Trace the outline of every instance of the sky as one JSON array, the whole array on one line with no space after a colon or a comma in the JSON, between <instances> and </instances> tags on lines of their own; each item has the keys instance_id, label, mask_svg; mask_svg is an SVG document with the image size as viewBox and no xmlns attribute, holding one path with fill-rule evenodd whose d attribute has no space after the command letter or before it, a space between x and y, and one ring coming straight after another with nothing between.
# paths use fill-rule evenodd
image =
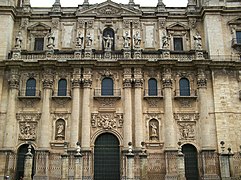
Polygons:
<instances>
[{"instance_id":1,"label":"sky","mask_svg":"<svg viewBox=\"0 0 241 180\"><path fill-rule=\"evenodd\" d=\"M187 0L163 0L164 4L168 7L186 7L187 3ZM32 8L33 7L41 7L52 6L55 1L56 0L30 0ZM60 0L61 4L61 6L65 7L67 6L72 7L76 7L79 5L77 4L82 4L84 0ZM142 6L156 6L158 2L158 0L134 0L135 4L139 4ZM105 2L107 0L89 0L89 3L92 4ZM128 4L129 0L111 0L117 3L119 3Z\"/></svg>"}]
</instances>

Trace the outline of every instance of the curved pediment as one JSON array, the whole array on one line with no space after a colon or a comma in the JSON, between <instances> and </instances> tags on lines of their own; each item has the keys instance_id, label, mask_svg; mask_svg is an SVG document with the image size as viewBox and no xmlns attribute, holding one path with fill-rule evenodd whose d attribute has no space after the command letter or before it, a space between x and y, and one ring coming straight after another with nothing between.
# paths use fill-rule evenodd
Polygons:
<instances>
[{"instance_id":1,"label":"curved pediment","mask_svg":"<svg viewBox=\"0 0 241 180\"><path fill-rule=\"evenodd\" d=\"M142 14L140 10L133 8L131 8L127 5L119 4L108 0L104 2L90 7L90 8L82 10L77 11L77 15L82 16L97 16L104 17L109 16L113 17L124 16L141 16L141 14Z\"/></svg>"}]
</instances>

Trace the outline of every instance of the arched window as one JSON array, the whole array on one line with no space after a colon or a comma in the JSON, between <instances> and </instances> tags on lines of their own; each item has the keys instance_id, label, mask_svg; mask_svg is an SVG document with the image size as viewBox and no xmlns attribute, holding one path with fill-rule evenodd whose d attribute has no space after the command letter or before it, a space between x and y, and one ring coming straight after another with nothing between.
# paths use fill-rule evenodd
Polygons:
<instances>
[{"instance_id":1,"label":"arched window","mask_svg":"<svg viewBox=\"0 0 241 180\"><path fill-rule=\"evenodd\" d=\"M36 80L33 78L31 78L27 80L26 85L26 94L24 95L29 96L35 96L36 94Z\"/></svg>"},{"instance_id":2,"label":"arched window","mask_svg":"<svg viewBox=\"0 0 241 180\"><path fill-rule=\"evenodd\" d=\"M113 90L113 80L110 78L105 78L102 80L101 91L101 95L104 96L112 96L114 95Z\"/></svg>"},{"instance_id":3,"label":"arched window","mask_svg":"<svg viewBox=\"0 0 241 180\"><path fill-rule=\"evenodd\" d=\"M151 96L157 96L158 95L157 88L157 83L156 79L152 78L150 80L149 78L148 85L148 95Z\"/></svg>"},{"instance_id":4,"label":"arched window","mask_svg":"<svg viewBox=\"0 0 241 180\"><path fill-rule=\"evenodd\" d=\"M190 84L188 79L186 78L182 78L181 80L180 78L179 84L180 92L180 96L190 96Z\"/></svg>"},{"instance_id":5,"label":"arched window","mask_svg":"<svg viewBox=\"0 0 241 180\"><path fill-rule=\"evenodd\" d=\"M67 83L66 79L60 79L58 82L58 91L57 95L60 96L66 96L67 94Z\"/></svg>"},{"instance_id":6,"label":"arched window","mask_svg":"<svg viewBox=\"0 0 241 180\"><path fill-rule=\"evenodd\" d=\"M105 49L104 42L105 42L104 37L108 37L108 36L112 38L113 38L112 45L111 44L111 49L114 50L115 38L115 34L113 29L111 28L106 28L105 30L104 28L103 35L103 44L102 42L103 51Z\"/></svg>"}]
</instances>

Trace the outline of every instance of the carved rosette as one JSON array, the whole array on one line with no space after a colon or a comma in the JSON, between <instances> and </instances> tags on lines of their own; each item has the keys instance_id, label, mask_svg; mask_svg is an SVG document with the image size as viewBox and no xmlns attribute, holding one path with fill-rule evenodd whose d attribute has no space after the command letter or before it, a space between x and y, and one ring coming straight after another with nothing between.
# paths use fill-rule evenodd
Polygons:
<instances>
[{"instance_id":1,"label":"carved rosette","mask_svg":"<svg viewBox=\"0 0 241 180\"><path fill-rule=\"evenodd\" d=\"M93 113L92 116L91 120L91 124L93 128L99 128L107 130L121 128L123 127L123 114L121 113Z\"/></svg>"},{"instance_id":2,"label":"carved rosette","mask_svg":"<svg viewBox=\"0 0 241 180\"><path fill-rule=\"evenodd\" d=\"M19 80L20 82L19 77L20 79L18 72L18 70L11 70L9 79L8 80L9 88L12 89L18 89L19 87Z\"/></svg>"},{"instance_id":3,"label":"carved rosette","mask_svg":"<svg viewBox=\"0 0 241 180\"><path fill-rule=\"evenodd\" d=\"M197 78L197 84L199 88L206 88L207 86L207 80L206 75L203 69L199 69L198 71Z\"/></svg>"},{"instance_id":4,"label":"carved rosette","mask_svg":"<svg viewBox=\"0 0 241 180\"><path fill-rule=\"evenodd\" d=\"M19 122L19 140L36 140L36 134L38 121L40 120L41 114L39 113L17 113L16 117Z\"/></svg>"}]
</instances>

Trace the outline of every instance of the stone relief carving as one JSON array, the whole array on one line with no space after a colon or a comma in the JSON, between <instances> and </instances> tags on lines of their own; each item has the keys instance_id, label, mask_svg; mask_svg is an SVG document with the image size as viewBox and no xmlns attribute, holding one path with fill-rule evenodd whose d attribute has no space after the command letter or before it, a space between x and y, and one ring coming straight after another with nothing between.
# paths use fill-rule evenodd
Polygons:
<instances>
[{"instance_id":1,"label":"stone relief carving","mask_svg":"<svg viewBox=\"0 0 241 180\"><path fill-rule=\"evenodd\" d=\"M102 128L106 130L120 128L122 128L123 124L123 114L119 113L94 113L93 112L91 121L92 127L98 128Z\"/></svg>"},{"instance_id":2,"label":"stone relief carving","mask_svg":"<svg viewBox=\"0 0 241 180\"><path fill-rule=\"evenodd\" d=\"M195 138L195 123L192 122L191 124L191 122L187 123L179 122L181 123L178 123L180 135L180 140L194 140Z\"/></svg>"},{"instance_id":3,"label":"stone relief carving","mask_svg":"<svg viewBox=\"0 0 241 180\"><path fill-rule=\"evenodd\" d=\"M165 28L166 24L166 19L164 18L160 18L159 20L159 24L161 28Z\"/></svg>"},{"instance_id":4,"label":"stone relief carving","mask_svg":"<svg viewBox=\"0 0 241 180\"><path fill-rule=\"evenodd\" d=\"M59 25L59 21L60 23L59 19L53 19L52 21L52 25L53 29L58 29Z\"/></svg>"},{"instance_id":5,"label":"stone relief carving","mask_svg":"<svg viewBox=\"0 0 241 180\"><path fill-rule=\"evenodd\" d=\"M129 27L130 29L130 20L124 20L123 22L124 28L128 29Z\"/></svg>"},{"instance_id":6,"label":"stone relief carving","mask_svg":"<svg viewBox=\"0 0 241 180\"><path fill-rule=\"evenodd\" d=\"M162 82L163 82L163 87L172 87L172 81L173 81L172 77L172 73L170 68L165 68L164 70Z\"/></svg>"},{"instance_id":7,"label":"stone relief carving","mask_svg":"<svg viewBox=\"0 0 241 180\"><path fill-rule=\"evenodd\" d=\"M189 21L189 27L193 29L195 29L197 25L197 19L195 18L190 18Z\"/></svg>"},{"instance_id":8,"label":"stone relief carving","mask_svg":"<svg viewBox=\"0 0 241 180\"><path fill-rule=\"evenodd\" d=\"M10 74L10 76L8 80L9 88L14 89L18 89L19 87L19 77L18 70L16 69L11 69Z\"/></svg>"},{"instance_id":9,"label":"stone relief carving","mask_svg":"<svg viewBox=\"0 0 241 180\"><path fill-rule=\"evenodd\" d=\"M115 15L120 12L120 9L115 8L111 6L106 6L104 7L99 9L98 11L100 14L109 15Z\"/></svg>"},{"instance_id":10,"label":"stone relief carving","mask_svg":"<svg viewBox=\"0 0 241 180\"><path fill-rule=\"evenodd\" d=\"M136 48L140 48L141 40L142 40L140 34L139 30L138 32L137 30L133 37L134 43L134 47Z\"/></svg>"},{"instance_id":11,"label":"stone relief carving","mask_svg":"<svg viewBox=\"0 0 241 180\"><path fill-rule=\"evenodd\" d=\"M178 121L197 121L199 118L199 113L174 113L174 119Z\"/></svg>"},{"instance_id":12,"label":"stone relief carving","mask_svg":"<svg viewBox=\"0 0 241 180\"><path fill-rule=\"evenodd\" d=\"M203 69L198 69L197 79L197 83L198 87L207 87L207 80L205 72Z\"/></svg>"},{"instance_id":13,"label":"stone relief carving","mask_svg":"<svg viewBox=\"0 0 241 180\"><path fill-rule=\"evenodd\" d=\"M193 36L195 43L195 49L198 50L202 50L202 39L201 35L197 32L195 36Z\"/></svg>"},{"instance_id":14,"label":"stone relief carving","mask_svg":"<svg viewBox=\"0 0 241 180\"><path fill-rule=\"evenodd\" d=\"M43 74L43 88L52 88L53 84L54 73L52 69L46 69Z\"/></svg>"},{"instance_id":15,"label":"stone relief carving","mask_svg":"<svg viewBox=\"0 0 241 180\"><path fill-rule=\"evenodd\" d=\"M41 115L40 113L17 113L16 116L16 118L19 122L19 139L22 140L36 140L36 134L37 124L40 119Z\"/></svg>"},{"instance_id":16,"label":"stone relief carving","mask_svg":"<svg viewBox=\"0 0 241 180\"><path fill-rule=\"evenodd\" d=\"M151 108L155 108L158 107L158 102L161 101L157 98L148 98L146 99L148 104Z\"/></svg>"},{"instance_id":17,"label":"stone relief carving","mask_svg":"<svg viewBox=\"0 0 241 180\"><path fill-rule=\"evenodd\" d=\"M27 18L22 18L21 20L20 29L24 29L27 28L27 27L29 23L29 19Z\"/></svg>"},{"instance_id":18,"label":"stone relief carving","mask_svg":"<svg viewBox=\"0 0 241 180\"><path fill-rule=\"evenodd\" d=\"M184 99L180 99L180 101L179 101L182 108L191 108L192 106L192 104L190 100Z\"/></svg>"}]
</instances>

